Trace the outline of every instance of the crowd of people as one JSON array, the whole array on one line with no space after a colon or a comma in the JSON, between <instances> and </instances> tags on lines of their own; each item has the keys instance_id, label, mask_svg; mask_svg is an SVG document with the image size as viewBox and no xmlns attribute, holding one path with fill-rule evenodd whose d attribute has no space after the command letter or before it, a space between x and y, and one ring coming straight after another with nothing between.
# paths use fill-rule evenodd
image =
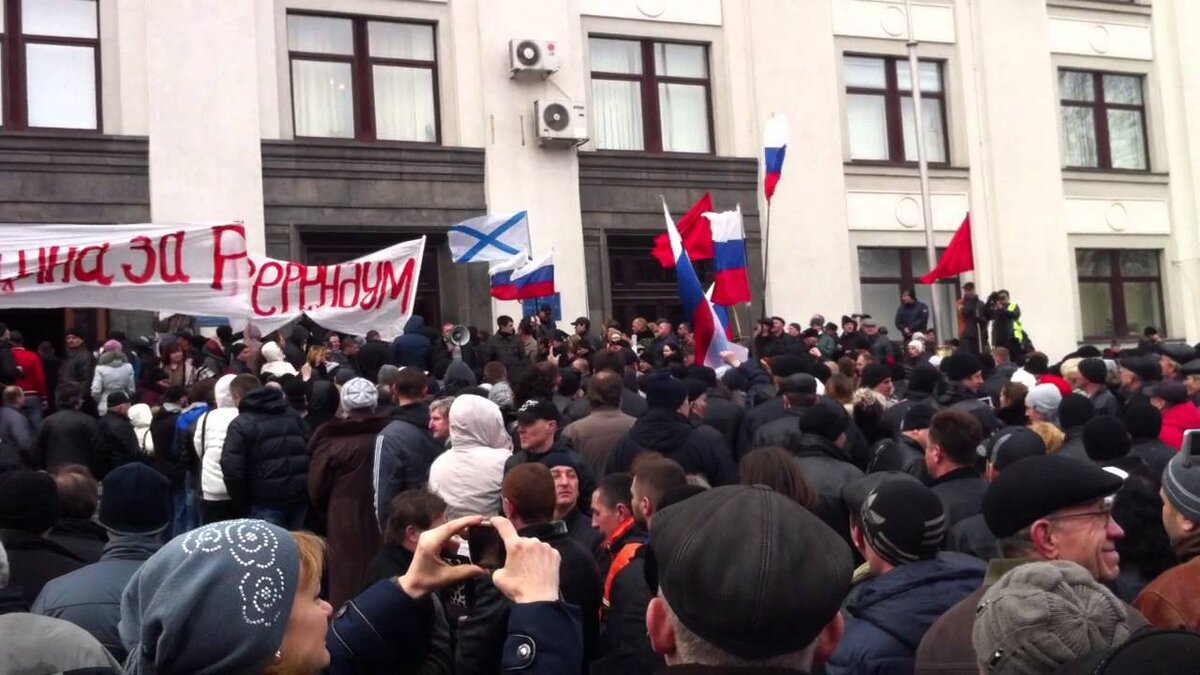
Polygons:
<instances>
[{"instance_id":1,"label":"crowd of people","mask_svg":"<svg viewBox=\"0 0 1200 675\"><path fill-rule=\"evenodd\" d=\"M958 304L958 335L939 341L923 304L905 291L895 318L896 340L869 316L812 317L807 328L775 316L758 324L747 360L726 351L720 369L700 363L688 324L642 318L594 328L586 316L560 331L547 307L519 322L499 316L494 332L411 319L400 337L348 336L298 324L267 335L221 328L211 337L185 330L132 339L114 332L94 351L82 331L68 330L60 356L50 344L28 351L18 330L0 330L0 672L261 673L650 673L654 672L903 673L1200 673L1200 473L1200 348L1161 339L1152 329L1131 349L1082 347L1055 359L1035 349L1006 291L981 300L968 284Z\"/></svg>"}]
</instances>

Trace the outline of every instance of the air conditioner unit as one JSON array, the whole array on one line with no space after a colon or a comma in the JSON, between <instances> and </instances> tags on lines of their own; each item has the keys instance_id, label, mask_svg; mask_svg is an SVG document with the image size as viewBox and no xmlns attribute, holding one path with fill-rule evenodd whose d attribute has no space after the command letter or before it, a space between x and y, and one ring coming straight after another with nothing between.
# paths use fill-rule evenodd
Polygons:
<instances>
[{"instance_id":1,"label":"air conditioner unit","mask_svg":"<svg viewBox=\"0 0 1200 675\"><path fill-rule=\"evenodd\" d=\"M510 62L510 78L524 77L544 79L560 69L556 43L552 41L525 39L512 39L509 44Z\"/></svg>"},{"instance_id":2,"label":"air conditioner unit","mask_svg":"<svg viewBox=\"0 0 1200 675\"><path fill-rule=\"evenodd\" d=\"M536 134L539 145L547 147L573 147L587 142L588 135L586 107L583 101L557 100L536 100L535 105Z\"/></svg>"}]
</instances>

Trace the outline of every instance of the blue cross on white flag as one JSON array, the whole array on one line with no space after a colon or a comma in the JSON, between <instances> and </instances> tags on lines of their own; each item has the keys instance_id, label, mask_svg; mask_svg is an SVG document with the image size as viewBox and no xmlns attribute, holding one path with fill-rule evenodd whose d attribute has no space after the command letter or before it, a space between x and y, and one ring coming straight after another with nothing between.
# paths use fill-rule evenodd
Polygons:
<instances>
[{"instance_id":1,"label":"blue cross on white flag","mask_svg":"<svg viewBox=\"0 0 1200 675\"><path fill-rule=\"evenodd\" d=\"M513 214L489 215L469 219L449 228L448 239L454 263L493 261L507 261L519 255L529 258L530 242L527 211L521 211Z\"/></svg>"}]
</instances>

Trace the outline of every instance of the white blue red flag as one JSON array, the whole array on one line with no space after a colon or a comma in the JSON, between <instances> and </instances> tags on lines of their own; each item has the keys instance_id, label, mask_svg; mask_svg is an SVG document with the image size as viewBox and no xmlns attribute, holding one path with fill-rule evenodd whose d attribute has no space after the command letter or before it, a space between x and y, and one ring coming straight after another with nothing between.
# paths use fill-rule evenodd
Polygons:
<instances>
[{"instance_id":1,"label":"white blue red flag","mask_svg":"<svg viewBox=\"0 0 1200 675\"><path fill-rule=\"evenodd\" d=\"M731 341L734 337L732 331L728 307L719 305L712 302L713 295L715 288L715 284L709 286L705 294L713 308L718 323L723 326L726 337Z\"/></svg>"},{"instance_id":2,"label":"white blue red flag","mask_svg":"<svg viewBox=\"0 0 1200 675\"><path fill-rule=\"evenodd\" d=\"M514 271L530 261L523 255L517 255L507 261L494 264L489 267L490 291L490 296L500 300L518 300L516 285L510 279Z\"/></svg>"},{"instance_id":3,"label":"white blue red flag","mask_svg":"<svg viewBox=\"0 0 1200 675\"><path fill-rule=\"evenodd\" d=\"M683 248L682 239L670 215L664 199L663 205L668 237L675 259L676 276L684 314L692 322L696 358L705 365L715 369L724 365L720 353L731 349L726 333L705 293L687 253Z\"/></svg>"},{"instance_id":4,"label":"white blue red flag","mask_svg":"<svg viewBox=\"0 0 1200 675\"><path fill-rule=\"evenodd\" d=\"M740 204L736 210L719 213L704 213L711 225L713 242L713 260L715 275L715 287L710 300L716 305L729 306L751 301L751 291L747 271L747 257Z\"/></svg>"},{"instance_id":5,"label":"white blue red flag","mask_svg":"<svg viewBox=\"0 0 1200 675\"><path fill-rule=\"evenodd\" d=\"M780 178L785 156L788 139L788 127L786 119L782 114L772 116L767 122L764 132L764 191L767 202L770 203Z\"/></svg>"},{"instance_id":6,"label":"white blue red flag","mask_svg":"<svg viewBox=\"0 0 1200 675\"><path fill-rule=\"evenodd\" d=\"M539 298L553 295L555 292L553 252L550 252L525 264L511 273L510 280L515 290L517 299L524 299Z\"/></svg>"},{"instance_id":7,"label":"white blue red flag","mask_svg":"<svg viewBox=\"0 0 1200 675\"><path fill-rule=\"evenodd\" d=\"M530 241L527 211L522 211L517 213L497 215L489 215L472 218L450 227L448 231L448 240L454 263L460 263L490 261L507 261L518 255L528 258L530 254Z\"/></svg>"}]
</instances>

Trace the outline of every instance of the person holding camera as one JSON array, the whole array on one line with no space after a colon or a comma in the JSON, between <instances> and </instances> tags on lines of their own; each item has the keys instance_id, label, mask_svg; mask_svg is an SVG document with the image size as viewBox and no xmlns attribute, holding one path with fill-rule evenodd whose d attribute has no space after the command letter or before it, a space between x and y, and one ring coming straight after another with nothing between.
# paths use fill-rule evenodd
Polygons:
<instances>
[{"instance_id":1,"label":"person holding camera","mask_svg":"<svg viewBox=\"0 0 1200 675\"><path fill-rule=\"evenodd\" d=\"M1001 290L989 295L987 305L988 318L992 321L992 346L1007 348L1014 362L1019 364L1023 363L1025 353L1031 344L1021 322L1021 311L1017 303L1011 302L1009 292L1005 290Z\"/></svg>"}]
</instances>

